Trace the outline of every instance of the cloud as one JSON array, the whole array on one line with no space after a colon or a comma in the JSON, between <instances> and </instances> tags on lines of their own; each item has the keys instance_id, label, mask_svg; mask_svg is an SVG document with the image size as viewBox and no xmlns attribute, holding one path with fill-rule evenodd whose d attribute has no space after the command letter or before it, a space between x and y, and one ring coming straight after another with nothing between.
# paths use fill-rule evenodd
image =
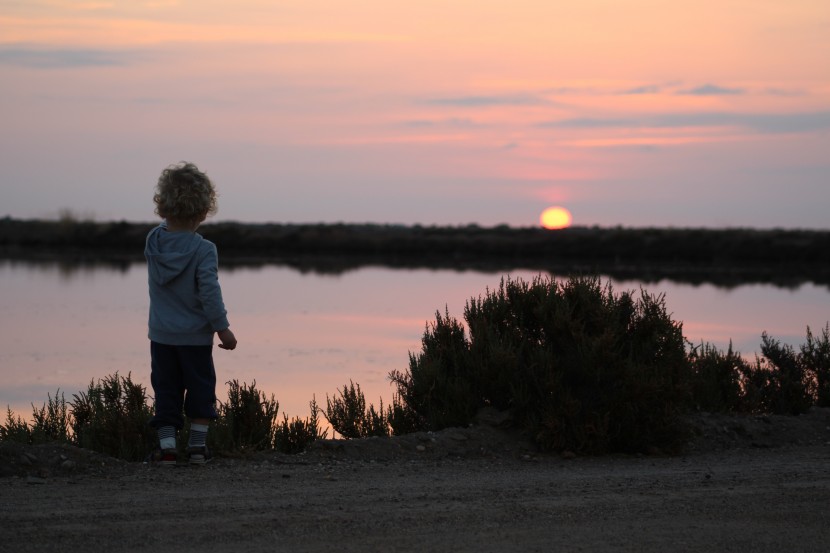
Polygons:
<instances>
[{"instance_id":1,"label":"cloud","mask_svg":"<svg viewBox=\"0 0 830 553\"><path fill-rule=\"evenodd\" d=\"M764 134L795 133L811 132L830 129L830 110L820 112L792 113L756 113L744 114L720 112L689 113L681 114L667 114L637 118L575 118L542 122L537 126L549 128L594 129L605 128L609 129L624 128L672 128L695 127L720 127L727 126L748 128Z\"/></svg>"},{"instance_id":2,"label":"cloud","mask_svg":"<svg viewBox=\"0 0 830 553\"><path fill-rule=\"evenodd\" d=\"M626 95L654 94L661 92L661 87L657 85L646 85L627 90L621 92L621 94Z\"/></svg>"},{"instance_id":3,"label":"cloud","mask_svg":"<svg viewBox=\"0 0 830 553\"><path fill-rule=\"evenodd\" d=\"M794 113L779 114L771 113L767 114L757 113L751 114L719 113L715 112L692 114L675 114L659 116L650 120L645 121L646 126L663 127L695 127L718 126L734 126L748 128L766 134L788 133L811 132L830 128L830 111L824 112Z\"/></svg>"},{"instance_id":4,"label":"cloud","mask_svg":"<svg viewBox=\"0 0 830 553\"><path fill-rule=\"evenodd\" d=\"M621 118L617 119L583 118L573 118L560 120L544 122L538 125L542 127L569 128L594 129L595 128L622 128L639 127L644 126L642 122L634 119L627 119Z\"/></svg>"},{"instance_id":5,"label":"cloud","mask_svg":"<svg viewBox=\"0 0 830 553\"><path fill-rule=\"evenodd\" d=\"M718 95L740 95L745 93L744 89L736 88L729 88L711 84L706 84L701 86L690 89L678 91L678 94L689 95L707 96Z\"/></svg>"},{"instance_id":6,"label":"cloud","mask_svg":"<svg viewBox=\"0 0 830 553\"><path fill-rule=\"evenodd\" d=\"M423 119L418 119L416 120L412 120L404 121L403 124L405 127L416 128L421 128L432 127L436 125L435 121Z\"/></svg>"},{"instance_id":7,"label":"cloud","mask_svg":"<svg viewBox=\"0 0 830 553\"><path fill-rule=\"evenodd\" d=\"M793 89L771 88L766 88L763 92L768 95L774 96L785 97L797 97L806 95L807 91L800 89Z\"/></svg>"},{"instance_id":8,"label":"cloud","mask_svg":"<svg viewBox=\"0 0 830 553\"><path fill-rule=\"evenodd\" d=\"M471 119L465 118L449 118L440 120L419 119L404 121L404 126L414 128L437 127L472 128L479 127L481 126Z\"/></svg>"},{"instance_id":9,"label":"cloud","mask_svg":"<svg viewBox=\"0 0 830 553\"><path fill-rule=\"evenodd\" d=\"M563 87L550 88L543 90L544 93L552 95L594 95L602 93L602 90L593 87L561 86Z\"/></svg>"},{"instance_id":10,"label":"cloud","mask_svg":"<svg viewBox=\"0 0 830 553\"><path fill-rule=\"evenodd\" d=\"M770 133L785 133L810 132L830 129L830 111L822 112L787 114L760 114L743 116L739 116L739 120L745 125L760 131Z\"/></svg>"},{"instance_id":11,"label":"cloud","mask_svg":"<svg viewBox=\"0 0 830 553\"><path fill-rule=\"evenodd\" d=\"M480 107L503 106L520 106L537 105L546 103L544 99L528 95L506 95L504 96L467 96L455 97L435 98L427 100L427 104L434 105L464 107Z\"/></svg>"},{"instance_id":12,"label":"cloud","mask_svg":"<svg viewBox=\"0 0 830 553\"><path fill-rule=\"evenodd\" d=\"M0 64L6 64L38 69L114 66L122 66L127 65L128 61L123 53L117 53L109 51L89 49L50 49L19 47L0 47Z\"/></svg>"}]
</instances>

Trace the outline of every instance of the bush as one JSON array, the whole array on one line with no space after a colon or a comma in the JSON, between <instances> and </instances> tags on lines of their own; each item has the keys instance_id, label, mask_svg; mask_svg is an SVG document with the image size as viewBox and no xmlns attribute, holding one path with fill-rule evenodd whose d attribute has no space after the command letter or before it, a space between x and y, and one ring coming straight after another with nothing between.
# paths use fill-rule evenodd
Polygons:
<instances>
[{"instance_id":1,"label":"bush","mask_svg":"<svg viewBox=\"0 0 830 553\"><path fill-rule=\"evenodd\" d=\"M687 434L680 415L691 407L698 410L798 414L814 405L830 405L830 322L817 339L807 326L807 342L797 351L762 333L762 355L751 365L730 347L725 353L705 343L686 352L681 324L673 321L666 312L664 298L641 291L638 299L630 292L616 294L596 278L574 278L562 283L540 277L529 283L503 279L498 290L468 301L464 313L469 339L462 323L438 311L435 322L426 326L420 354L409 354L409 370L389 373L396 388L390 408L368 406L359 385L350 382L328 400L325 416L335 431L345 438L397 435L469 424L483 406L510 412L512 420L542 448L590 453L641 451L651 447L671 450L685 442ZM33 423L26 422L7 408L6 421L0 427L0 440L31 444L55 439L129 460L141 460L157 443L156 433L147 425L152 413L143 387L116 373L91 384L67 405L60 390L39 409L33 406ZM216 454L272 449L287 453L298 453L328 433L320 427L320 409L313 398L310 417L277 420L279 403L250 384L229 381L228 401L218 408L219 417L207 437ZM179 444L187 443L187 425L180 436Z\"/></svg>"},{"instance_id":2,"label":"bush","mask_svg":"<svg viewBox=\"0 0 830 553\"><path fill-rule=\"evenodd\" d=\"M486 406L512 411L514 420L544 449L599 453L615 451L640 451L650 447L673 448L684 442L686 436L679 416L688 398L689 367L681 325L667 315L663 296L654 297L641 290L638 300L630 293L614 294L610 285L602 286L597 277L580 277L561 282L537 276L530 285L520 280L502 279L498 290L468 301L464 311L469 340L461 323L437 312L436 321L424 332L421 354L410 354L409 372L393 371L390 376L405 407L414 413L402 418L420 423L423 430L470 424L479 409Z\"/></svg>"},{"instance_id":3,"label":"bush","mask_svg":"<svg viewBox=\"0 0 830 553\"><path fill-rule=\"evenodd\" d=\"M28 444L50 441L68 442L89 449L131 461L143 460L149 452L157 446L156 432L148 424L154 411L147 405L146 388L133 382L130 376L120 377L117 373L89 383L87 391L75 394L68 408L62 394L58 393L39 409L33 406L33 423L26 422L7 408L6 421L0 427L0 441L11 441ZM289 419L284 413L282 422L277 422L278 403L272 394L270 399L257 389L255 381L250 385L233 380L228 383L228 403L220 403L218 417L208 434L209 444L216 454L234 453L275 448L286 453L295 453L305 450L313 441L326 437L327 431L320 426L320 409L314 399L310 402L311 417ZM377 425L385 424L385 417L380 417L372 408L366 416ZM189 428L186 424L176 441L182 446L188 442Z\"/></svg>"},{"instance_id":4,"label":"bush","mask_svg":"<svg viewBox=\"0 0 830 553\"><path fill-rule=\"evenodd\" d=\"M397 396L401 401L396 412L393 405L393 422L408 421L412 424L411 430L438 429L453 426L462 426L470 421L477 407L474 392L471 388L477 380L474 367L470 366L469 347L462 325L447 313L444 317L436 311L436 321L427 327L422 338L422 354L409 353L409 368L408 372L392 371L389 376L397 390ZM397 434L405 433L399 426L392 430Z\"/></svg>"},{"instance_id":5,"label":"bush","mask_svg":"<svg viewBox=\"0 0 830 553\"><path fill-rule=\"evenodd\" d=\"M809 327L807 326L806 343L801 345L800 349L802 362L808 373L816 405L820 407L830 407L830 322L822 330L821 337L817 339L813 335Z\"/></svg>"},{"instance_id":6,"label":"bush","mask_svg":"<svg viewBox=\"0 0 830 553\"><path fill-rule=\"evenodd\" d=\"M810 392L810 378L804 364L802 356L798 355L791 346L782 344L763 331L761 348L762 358L756 357L755 365L745 376L745 394L749 411L796 415L808 412L813 403L813 399Z\"/></svg>"},{"instance_id":7,"label":"bush","mask_svg":"<svg viewBox=\"0 0 830 553\"><path fill-rule=\"evenodd\" d=\"M776 368L775 372L777 388L775 396L776 400L771 412L796 415L807 412L813 403L809 388L809 378L802 359L791 346L783 344L769 337L765 331L762 335L761 352Z\"/></svg>"},{"instance_id":8,"label":"bush","mask_svg":"<svg viewBox=\"0 0 830 553\"><path fill-rule=\"evenodd\" d=\"M423 420L412 408L411 409L399 393L393 393L392 404L387 412L387 418L390 428L391 435L399 436L416 432L426 427Z\"/></svg>"},{"instance_id":9,"label":"bush","mask_svg":"<svg viewBox=\"0 0 830 553\"><path fill-rule=\"evenodd\" d=\"M692 406L699 411L720 412L739 411L743 409L743 397L742 378L749 370L749 365L738 352L733 352L731 340L726 353L707 343L691 349L689 353L689 360L691 367L690 381Z\"/></svg>"},{"instance_id":10,"label":"bush","mask_svg":"<svg viewBox=\"0 0 830 553\"><path fill-rule=\"evenodd\" d=\"M255 380L249 385L233 380L226 383L229 387L227 403L220 403L218 411L219 417L208 436L214 449L218 451L239 451L271 449L274 444L274 435L279 405L273 394L269 400L264 393L257 389Z\"/></svg>"},{"instance_id":11,"label":"bush","mask_svg":"<svg viewBox=\"0 0 830 553\"><path fill-rule=\"evenodd\" d=\"M316 403L316 399L312 399L310 406L311 414L309 418L303 419L296 417L290 420L284 412L282 421L275 430L274 448L283 453L290 454L302 452L317 439L326 439L327 431L321 428L319 422L320 409Z\"/></svg>"},{"instance_id":12,"label":"bush","mask_svg":"<svg viewBox=\"0 0 830 553\"><path fill-rule=\"evenodd\" d=\"M73 395L74 400L70 402L71 414L72 442L81 447L104 453L112 456L134 461L143 459L155 440L155 434L147 423L153 413L146 403L147 398L145 388L139 384L132 382L130 374L123 378L116 373L94 382L90 383L86 392Z\"/></svg>"},{"instance_id":13,"label":"bush","mask_svg":"<svg viewBox=\"0 0 830 553\"><path fill-rule=\"evenodd\" d=\"M33 443L32 429L28 423L19 416L15 416L11 409L7 406L6 422L0 428L0 441L6 441L27 444Z\"/></svg>"},{"instance_id":14,"label":"bush","mask_svg":"<svg viewBox=\"0 0 830 553\"><path fill-rule=\"evenodd\" d=\"M741 408L742 412L761 414L762 413L776 413L776 405L780 404L776 398L779 392L778 379L776 375L776 367L766 359L760 357L756 354L754 364L747 366L742 377L742 386L743 390Z\"/></svg>"},{"instance_id":15,"label":"bush","mask_svg":"<svg viewBox=\"0 0 830 553\"><path fill-rule=\"evenodd\" d=\"M337 390L341 397L327 398L326 417L333 429L343 437L349 439L373 436L389 436L390 430L388 413L384 413L382 399L378 411L371 403L367 409L364 395L359 386L350 381L348 386L344 385L342 390Z\"/></svg>"}]
</instances>

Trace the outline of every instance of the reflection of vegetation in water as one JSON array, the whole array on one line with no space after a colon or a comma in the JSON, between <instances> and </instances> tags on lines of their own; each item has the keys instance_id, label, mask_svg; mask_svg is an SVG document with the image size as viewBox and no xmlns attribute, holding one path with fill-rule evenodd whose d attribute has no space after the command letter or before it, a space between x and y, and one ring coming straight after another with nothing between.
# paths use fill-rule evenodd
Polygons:
<instances>
[{"instance_id":1,"label":"reflection of vegetation in water","mask_svg":"<svg viewBox=\"0 0 830 553\"><path fill-rule=\"evenodd\" d=\"M449 314L436 313L436 321L424 331L421 353L411 355L409 368L389 375L398 390L389 406L367 404L359 385L351 382L327 401L325 415L334 430L346 438L400 434L472 424L482 408L503 412L515 431L528 435L543 449L597 454L620 451L676 450L686 442L687 432L682 415L694 411L799 414L815 406L830 407L830 323L817 337L807 328L807 341L797 350L763 334L762 355L751 364L730 347L725 353L708 344L692 347L682 335L682 326L667 315L663 296L617 294L593 276L556 281L539 277L531 283L506 279L498 289L470 299L464 311L464 325ZM0 426L0 439L30 443L56 439L128 459L140 459L157 441L147 424L151 412L144 387L116 374L93 383L67 403L59 392L40 409L34 408L31 423L7 410L6 422ZM277 419L279 403L250 384L229 382L228 401L219 405L219 417L209 434L209 444L220 455L266 448L295 454L326 435L319 418L323 413L312 398L309 418Z\"/></svg>"},{"instance_id":2,"label":"reflection of vegetation in water","mask_svg":"<svg viewBox=\"0 0 830 553\"><path fill-rule=\"evenodd\" d=\"M218 245L223 266L274 264L288 265L306 271L338 273L370 264L404 268L446 268L512 271L518 269L540 270L556 274L604 274L619 280L635 279L650 282L664 279L696 283L708 282L728 286L749 282L767 282L790 287L806 282L830 284L830 231L727 229L592 228L576 227L553 231L538 228L484 227L473 225L454 227L331 224L325 225L211 223L200 226L200 232ZM74 260L120 262L142 260L144 239L152 223L69 221L25 221L0 218L0 256L10 258L43 259L70 258Z\"/></svg>"}]
</instances>

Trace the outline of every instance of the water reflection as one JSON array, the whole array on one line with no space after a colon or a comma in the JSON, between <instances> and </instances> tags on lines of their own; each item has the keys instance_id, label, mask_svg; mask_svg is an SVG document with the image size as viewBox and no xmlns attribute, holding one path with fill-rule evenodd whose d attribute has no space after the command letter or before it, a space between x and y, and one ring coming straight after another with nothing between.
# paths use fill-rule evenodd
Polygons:
<instances>
[{"instance_id":1,"label":"water reflection","mask_svg":"<svg viewBox=\"0 0 830 553\"><path fill-rule=\"evenodd\" d=\"M99 259L81 260L66 258L49 259L29 259L25 260L7 259L0 260L0 270L5 269L20 271L41 272L57 275L60 280L71 280L77 278L87 278L92 274L98 272L108 272L127 273L136 262L129 260L103 260Z\"/></svg>"},{"instance_id":2,"label":"water reflection","mask_svg":"<svg viewBox=\"0 0 830 553\"><path fill-rule=\"evenodd\" d=\"M646 284L668 281L679 284L701 285L710 284L719 288L732 289L751 284L767 284L779 288L796 289L805 284L821 285L830 290L830 281L824 271L812 274L782 271L781 266L759 267L737 267L726 265L714 269L709 266L694 267L687 264L635 264L615 263L598 265L570 262L559 263L554 259L539 268L535 265L521 269L527 272L555 275L575 275L600 274L614 281L635 281ZM291 268L302 274L338 276L367 268L378 267L401 270L472 271L487 274L505 274L518 271L515 264L475 258L457 259L452 256L413 260L406 256L384 255L288 255L269 258L238 256L220 257L220 268L225 272L273 267ZM127 272L137 263L143 265L143 258L133 252L129 255L84 257L64 256L42 258L0 259L0 264L58 272L61 277L67 279L97 271Z\"/></svg>"},{"instance_id":3,"label":"water reflection","mask_svg":"<svg viewBox=\"0 0 830 553\"><path fill-rule=\"evenodd\" d=\"M407 367L409 351L418 351L424 328L440 309L460 319L467 300L497 286L505 271L406 269L367 267L337 273L301 272L285 266L261 265L222 267L221 279L232 326L240 341L234 352L215 349L219 380L256 381L259 388L275 395L288 416L306 415L313 395L321 404L351 379L362 386L368 401L389 403L393 391L386 377L390 371ZM11 406L16 413L29 416L32 402L39 405L59 388L70 398L93 380L115 372L132 374L133 380L149 385L149 344L146 337L147 302L146 273L143 263L120 265L83 265L69 269L64 264L5 262L0 262L3 293L0 302L0 407ZM751 357L758 350L762 330L796 347L803 342L807 324L816 331L825 325L830 311L830 295L826 289L809 283L789 288L756 283L727 289L708 283L691 285L662 280L612 279L614 289L665 293L668 308L676 320L683 321L684 335L693 342L707 341L725 349L732 339L735 349ZM510 276L531 280L539 271L511 271ZM225 388L220 387L219 396L224 400Z\"/></svg>"}]
</instances>

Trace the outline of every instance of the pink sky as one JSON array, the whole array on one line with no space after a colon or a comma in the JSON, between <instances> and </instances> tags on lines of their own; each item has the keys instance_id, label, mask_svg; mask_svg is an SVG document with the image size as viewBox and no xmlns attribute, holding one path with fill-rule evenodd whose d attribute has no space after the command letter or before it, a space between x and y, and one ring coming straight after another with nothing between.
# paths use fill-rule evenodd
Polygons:
<instances>
[{"instance_id":1,"label":"pink sky","mask_svg":"<svg viewBox=\"0 0 830 553\"><path fill-rule=\"evenodd\" d=\"M194 161L215 180L221 193L219 219L244 221L536 225L541 211L553 203L569 207L577 225L829 228L830 178L830 5L825 0L629 1L359 1L85 1L0 1L0 185L4 191L0 216L54 217L63 210L100 219L152 220L152 188L162 167L183 159Z\"/></svg>"}]
</instances>

